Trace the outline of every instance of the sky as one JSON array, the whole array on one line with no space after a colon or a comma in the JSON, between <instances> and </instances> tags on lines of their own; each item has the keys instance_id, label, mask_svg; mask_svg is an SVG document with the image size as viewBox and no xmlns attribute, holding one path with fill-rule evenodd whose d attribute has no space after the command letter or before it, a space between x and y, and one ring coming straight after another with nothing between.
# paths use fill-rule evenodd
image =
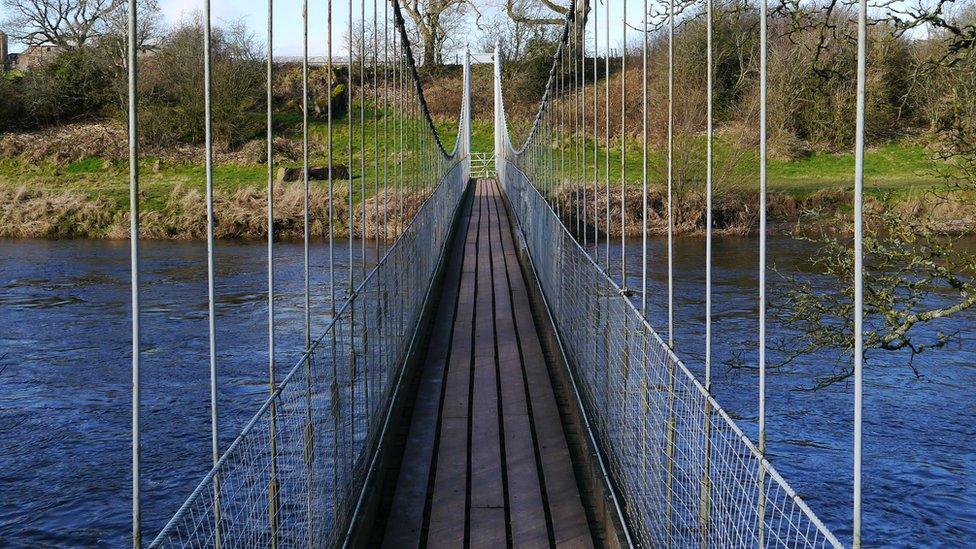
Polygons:
<instances>
[{"instance_id":1,"label":"sky","mask_svg":"<svg viewBox=\"0 0 976 549\"><path fill-rule=\"evenodd\" d=\"M302 54L302 0L274 0L274 43L275 55L296 56ZM263 42L266 35L268 0L212 0L213 17L217 20L244 20L248 26ZM309 0L310 27L309 48L311 55L325 55L327 5L325 0ZM200 11L203 5L202 0L158 0L166 21L174 22ZM333 24L343 27L335 29L336 35L333 48L336 53L348 50L344 43L347 33L349 0L338 0L333 2ZM619 47L622 30L621 17L625 0L612 0L610 4L610 15L615 24L611 25L610 33L612 47ZM488 15L504 8L503 0L474 0L479 10ZM643 4L638 0L630 0L627 11L630 25L639 25ZM372 19L374 0L357 0L353 0L353 11L358 20L361 16L361 8L364 2L368 20ZM605 17L606 3L600 6L600 41L605 48ZM477 43L478 31L472 23L463 31L471 38L472 46ZM383 11L383 0L375 0L381 15Z\"/></svg>"},{"instance_id":2,"label":"sky","mask_svg":"<svg viewBox=\"0 0 976 549\"><path fill-rule=\"evenodd\" d=\"M302 8L303 0L273 0L274 30L274 56L298 56L302 54L303 44ZM215 22L226 21L243 21L263 45L267 32L268 0L211 0L212 16ZM327 7L326 0L309 0L309 55L324 55L326 51L326 24ZM166 24L173 24L187 18L199 16L204 6L203 0L158 0ZM333 50L336 55L343 55L347 49L346 40L350 9L348 0L334 0L333 5L333 16L335 31ZM619 48L623 32L621 20L625 0L612 0L609 5L612 22L610 31L611 47ZM372 19L374 1L382 16L383 0L353 0L353 10L357 19L361 18L361 7L364 1L368 20ZM627 12L630 25L640 25L642 4L641 0L629 0ZM503 8L503 0L475 0L480 11L487 14L494 13ZM599 32L601 49L606 48L605 17L605 4L600 6L599 21L600 27ZM478 43L478 31L472 23L462 32L471 39L472 46ZM24 48L16 44L11 44L11 51L19 51ZM0 6L0 20L4 19L6 14Z\"/></svg>"}]
</instances>

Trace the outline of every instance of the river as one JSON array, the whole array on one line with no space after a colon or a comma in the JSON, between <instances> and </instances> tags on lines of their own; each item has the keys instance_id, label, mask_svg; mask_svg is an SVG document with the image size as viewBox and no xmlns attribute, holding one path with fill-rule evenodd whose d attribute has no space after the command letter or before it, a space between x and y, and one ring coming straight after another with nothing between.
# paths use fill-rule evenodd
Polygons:
<instances>
[{"instance_id":1,"label":"river","mask_svg":"<svg viewBox=\"0 0 976 549\"><path fill-rule=\"evenodd\" d=\"M0 503L0 546L125 546L130 531L130 360L128 243L108 241L0 240ZM918 356L915 363L923 375L916 379L900 355L872 354L865 376L864 526L866 546L961 546L976 539L976 322L971 312L943 322L939 329L960 332L958 344ZM144 531L156 532L209 468L209 385L205 245L200 242L147 242L143 244L143 401ZM848 540L850 523L852 384L839 383L818 391L804 391L838 356L808 356L789 369L771 372L768 379L769 451L774 465L835 533ZM217 257L217 313L222 445L227 445L267 392L267 309L265 247L260 243L219 242ZM756 375L754 370L731 370L723 365L734 349L754 347L756 329L756 240L744 238L720 238L715 241L714 313L714 390L719 401L754 439L756 430ZM696 373L702 370L703 240L683 237L675 248L677 352ZM302 340L302 250L299 244L277 244L276 359L280 373L295 363ZM312 247L313 334L325 327L328 307L328 246L319 242ZM663 240L651 244L650 320L665 334L665 272ZM787 239L771 239L769 253L783 273L803 268L811 249ZM628 244L629 286L639 288L640 246ZM347 270L348 246L343 242L336 251L338 281ZM612 271L618 272L619 247L614 245ZM755 352L745 352L744 361L755 361Z\"/></svg>"}]
</instances>

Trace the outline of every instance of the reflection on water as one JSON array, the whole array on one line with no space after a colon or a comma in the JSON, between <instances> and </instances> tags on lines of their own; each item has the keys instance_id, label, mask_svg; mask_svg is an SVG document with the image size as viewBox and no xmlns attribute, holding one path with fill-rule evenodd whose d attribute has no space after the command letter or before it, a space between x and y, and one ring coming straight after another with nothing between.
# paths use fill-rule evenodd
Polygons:
<instances>
[{"instance_id":1,"label":"reflection on water","mask_svg":"<svg viewBox=\"0 0 976 549\"><path fill-rule=\"evenodd\" d=\"M130 527L129 476L130 372L128 243L103 241L0 241L0 408L0 545L125 546ZM871 546L962 546L976 538L976 423L974 314L968 313L932 328L961 332L961 345L917 357L922 376L917 380L903 364L904 355L872 355L865 379L865 542ZM144 530L157 531L209 468L209 380L207 341L205 246L201 242L148 242L143 244ZM776 467L837 535L850 536L852 386L842 383L821 391L800 391L846 356L826 353L768 375L769 452ZM217 258L217 313L222 445L226 446L265 396L267 370L265 245L221 242ZM756 372L731 370L722 365L738 349L749 363L756 362L756 240L722 237L715 241L714 305L714 388L719 400L753 439L756 433ZM703 240L679 239L675 250L677 352L693 371L701 373L703 352ZM277 362L282 373L297 360L302 343L302 246L279 243L276 284ZM654 240L650 251L651 279L649 307L650 323L666 337L666 279L664 242ZM318 244L312 248L313 334L322 331L329 317L328 248ZM770 258L784 273L800 270L811 249L787 239L770 240ZM640 288L640 245L628 247L629 287ZM345 280L348 246L337 246L337 286ZM618 272L619 249L614 246L611 271ZM771 338L784 333L774 323L769 327ZM784 283L771 273L771 284Z\"/></svg>"},{"instance_id":2,"label":"reflection on water","mask_svg":"<svg viewBox=\"0 0 976 549\"><path fill-rule=\"evenodd\" d=\"M869 355L864 380L864 421L863 514L865 546L907 547L932 546L962 547L976 541L976 367L976 311L969 311L954 318L941 320L924 329L960 334L958 344L919 355L914 361L922 375L917 379L907 365L907 354L881 351ZM811 392L816 376L827 374L851 357L838 349L803 358L787 369L769 372L767 379L767 425L769 458L797 492L842 540L850 540L852 475L853 383L840 383ZM753 440L757 440L757 371L728 368L725 363L736 356L755 366L758 331L758 239L733 237L713 240L713 390L718 400ZM678 356L698 375L704 374L704 238L680 238L675 245L675 342ZM769 241L769 262L780 274L769 272L771 290L788 283L783 275L799 274L824 287L847 282L813 276L807 261L815 249L810 244L779 237ZM667 339L667 241L655 239L649 245L648 315L652 326ZM627 244L628 287L640 290L642 250L639 240ZM613 242L610 271L617 280L620 276L619 243ZM799 337L773 322L767 326L769 338ZM969 238L961 246L976 250L976 238Z\"/></svg>"}]
</instances>

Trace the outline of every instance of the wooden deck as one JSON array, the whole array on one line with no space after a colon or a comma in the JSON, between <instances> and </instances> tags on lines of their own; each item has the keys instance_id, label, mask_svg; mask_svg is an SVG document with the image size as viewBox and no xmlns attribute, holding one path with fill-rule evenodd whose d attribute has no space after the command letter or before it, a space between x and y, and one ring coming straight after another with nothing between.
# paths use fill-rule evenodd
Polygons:
<instances>
[{"instance_id":1,"label":"wooden deck","mask_svg":"<svg viewBox=\"0 0 976 549\"><path fill-rule=\"evenodd\" d=\"M460 225L464 232L463 251L450 258L423 371L420 376L415 405L383 538L383 547L592 547L593 540L580 495L550 378L530 308L526 282L519 266L506 212L494 180L477 181L472 204Z\"/></svg>"}]
</instances>

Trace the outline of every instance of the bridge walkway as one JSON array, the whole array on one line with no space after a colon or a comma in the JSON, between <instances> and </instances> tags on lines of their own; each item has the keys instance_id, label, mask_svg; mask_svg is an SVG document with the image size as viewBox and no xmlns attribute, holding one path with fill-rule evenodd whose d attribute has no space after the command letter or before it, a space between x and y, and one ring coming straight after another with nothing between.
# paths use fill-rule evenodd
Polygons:
<instances>
[{"instance_id":1,"label":"bridge walkway","mask_svg":"<svg viewBox=\"0 0 976 549\"><path fill-rule=\"evenodd\" d=\"M420 380L383 541L383 547L550 547L592 547L593 539L580 496L550 377L530 308L526 284L516 254L509 221L497 184L492 180L477 181L472 204L460 224L464 237L460 252L450 258L428 350Z\"/></svg>"}]
</instances>

